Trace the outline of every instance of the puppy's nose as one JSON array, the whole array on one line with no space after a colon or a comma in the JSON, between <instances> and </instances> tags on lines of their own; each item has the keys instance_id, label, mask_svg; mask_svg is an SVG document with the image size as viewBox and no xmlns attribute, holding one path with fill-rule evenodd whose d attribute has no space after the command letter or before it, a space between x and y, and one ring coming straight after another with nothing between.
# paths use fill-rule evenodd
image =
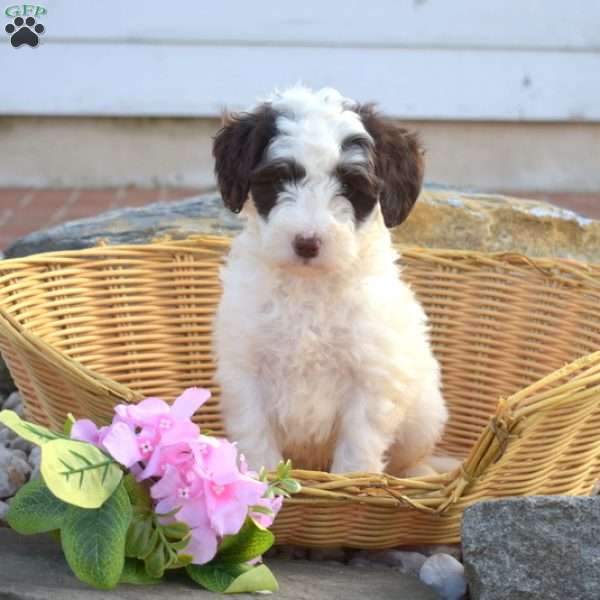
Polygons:
<instances>
[{"instance_id":1,"label":"puppy's nose","mask_svg":"<svg viewBox=\"0 0 600 600\"><path fill-rule=\"evenodd\" d=\"M308 259L314 258L318 255L321 244L321 240L316 236L305 237L301 235L297 235L294 240L293 245L295 253L301 258Z\"/></svg>"}]
</instances>

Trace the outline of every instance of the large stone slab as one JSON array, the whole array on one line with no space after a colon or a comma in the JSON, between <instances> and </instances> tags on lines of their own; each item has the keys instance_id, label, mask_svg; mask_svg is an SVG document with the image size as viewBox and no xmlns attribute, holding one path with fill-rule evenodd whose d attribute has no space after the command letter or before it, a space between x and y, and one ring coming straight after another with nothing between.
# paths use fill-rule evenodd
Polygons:
<instances>
[{"instance_id":1,"label":"large stone slab","mask_svg":"<svg viewBox=\"0 0 600 600\"><path fill-rule=\"evenodd\" d=\"M142 586L122 585L111 591L104 591L92 589L81 583L71 574L56 542L47 536L22 537L5 528L0 528L0 600L159 600L196 599L214 600L217 596L179 578L166 584L155 586ZM368 598L372 600L436 600L436 594L412 577L404 575L385 567L372 566L367 569L354 569L348 566L295 560L272 559L268 563L280 583L280 591L274 597L283 600L350 600ZM241 594L237 598L258 598L248 594Z\"/></svg>"},{"instance_id":2,"label":"large stone slab","mask_svg":"<svg viewBox=\"0 0 600 600\"><path fill-rule=\"evenodd\" d=\"M477 503L465 511L462 528L463 557L466 574L470 584L471 600L598 600L600 596L600 498L555 497L530 497Z\"/></svg>"},{"instance_id":3,"label":"large stone slab","mask_svg":"<svg viewBox=\"0 0 600 600\"><path fill-rule=\"evenodd\" d=\"M558 256L600 262L600 222L582 217L570 211L546 203L499 196L480 195L429 187L424 189L420 199L408 220L392 232L395 240L403 244L437 248L467 249L497 252L519 252L534 256ZM146 242L154 238L167 235L177 239L193 234L206 233L232 235L241 228L241 220L224 208L218 194L209 194L187 200L155 203L142 208L126 208L108 212L93 218L69 222L53 228L33 233L19 240L6 250L7 257L20 257L39 252L90 247L102 241L112 244Z\"/></svg>"}]
</instances>

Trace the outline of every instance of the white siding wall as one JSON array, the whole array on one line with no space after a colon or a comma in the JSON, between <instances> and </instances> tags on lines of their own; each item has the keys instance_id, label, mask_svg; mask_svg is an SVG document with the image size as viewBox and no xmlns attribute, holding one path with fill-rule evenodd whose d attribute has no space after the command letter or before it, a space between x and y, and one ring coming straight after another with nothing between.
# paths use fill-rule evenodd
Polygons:
<instances>
[{"instance_id":1,"label":"white siding wall","mask_svg":"<svg viewBox=\"0 0 600 600\"><path fill-rule=\"evenodd\" d=\"M49 13L41 20L47 28L39 48L12 48L5 33L0 45L0 115L218 116L224 107L242 109L277 85L282 87L300 80L315 87L331 85L360 100L377 100L386 112L406 119L457 120L600 121L600 2L593 0L308 0L293 3L285 0L190 0L186 3L151 0L50 0L42 3Z\"/></svg>"}]
</instances>

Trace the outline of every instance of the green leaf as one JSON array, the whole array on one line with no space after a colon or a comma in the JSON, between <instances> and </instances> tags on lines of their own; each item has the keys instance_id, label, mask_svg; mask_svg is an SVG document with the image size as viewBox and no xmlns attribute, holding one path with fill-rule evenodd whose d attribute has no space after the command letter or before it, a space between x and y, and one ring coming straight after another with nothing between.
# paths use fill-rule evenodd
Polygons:
<instances>
[{"instance_id":1,"label":"green leaf","mask_svg":"<svg viewBox=\"0 0 600 600\"><path fill-rule=\"evenodd\" d=\"M161 579L150 577L146 572L144 563L138 560L127 558L125 561L123 570L120 577L119 583L133 584L138 585L150 585L160 583Z\"/></svg>"},{"instance_id":2,"label":"green leaf","mask_svg":"<svg viewBox=\"0 0 600 600\"><path fill-rule=\"evenodd\" d=\"M265 552L273 545L275 537L272 533L258 524L251 518L247 518L243 526L237 534L225 537L221 544L217 554L213 562L232 564L243 563L262 555Z\"/></svg>"},{"instance_id":3,"label":"green leaf","mask_svg":"<svg viewBox=\"0 0 600 600\"><path fill-rule=\"evenodd\" d=\"M284 478L279 482L279 486L284 490L290 494L295 494L300 492L301 488L301 484L297 480L290 478Z\"/></svg>"},{"instance_id":4,"label":"green leaf","mask_svg":"<svg viewBox=\"0 0 600 600\"><path fill-rule=\"evenodd\" d=\"M258 591L273 592L278 591L278 584L272 573L265 565L253 566L246 564L216 564L211 563L204 565L189 565L186 570L191 579L208 590L219 593L260 592Z\"/></svg>"},{"instance_id":5,"label":"green leaf","mask_svg":"<svg viewBox=\"0 0 600 600\"><path fill-rule=\"evenodd\" d=\"M11 502L7 516L8 524L17 532L24 535L42 533L60 529L69 505L56 498L46 486L41 479L31 481L21 488Z\"/></svg>"},{"instance_id":6,"label":"green leaf","mask_svg":"<svg viewBox=\"0 0 600 600\"><path fill-rule=\"evenodd\" d=\"M134 513L126 537L126 545L125 552L127 557L142 559L154 549L149 547L153 532L152 525L152 518L148 515L139 515Z\"/></svg>"},{"instance_id":7,"label":"green leaf","mask_svg":"<svg viewBox=\"0 0 600 600\"><path fill-rule=\"evenodd\" d=\"M131 504L124 488L121 484L114 493L99 509L86 509L73 506L68 508L61 531L61 541L66 560L75 575L82 581L97 588L110 589L118 583L124 568L126 534L132 515Z\"/></svg>"},{"instance_id":8,"label":"green leaf","mask_svg":"<svg viewBox=\"0 0 600 600\"><path fill-rule=\"evenodd\" d=\"M162 577L167 566L167 562L165 555L163 544L157 544L150 554L145 560L145 570L149 577L160 578Z\"/></svg>"},{"instance_id":9,"label":"green leaf","mask_svg":"<svg viewBox=\"0 0 600 600\"><path fill-rule=\"evenodd\" d=\"M44 427L22 420L16 412L9 410L2 410L0 413L0 422L24 439L32 443L40 446L57 439L65 439L65 436L55 433Z\"/></svg>"},{"instance_id":10,"label":"green leaf","mask_svg":"<svg viewBox=\"0 0 600 600\"><path fill-rule=\"evenodd\" d=\"M176 569L180 568L185 567L191 564L193 560L193 556L186 554L178 554L176 560L170 564L169 563L168 569Z\"/></svg>"},{"instance_id":11,"label":"green leaf","mask_svg":"<svg viewBox=\"0 0 600 600\"><path fill-rule=\"evenodd\" d=\"M175 542L170 542L169 546L170 544L171 549L178 552L183 550L188 546L191 539L191 531L187 536L180 540Z\"/></svg>"},{"instance_id":12,"label":"green leaf","mask_svg":"<svg viewBox=\"0 0 600 600\"><path fill-rule=\"evenodd\" d=\"M47 442L42 448L41 473L48 487L56 497L68 503L84 508L98 508L111 496L119 484L123 475L122 471L115 461L96 447L88 443L72 440L58 439Z\"/></svg>"},{"instance_id":13,"label":"green leaf","mask_svg":"<svg viewBox=\"0 0 600 600\"><path fill-rule=\"evenodd\" d=\"M71 433L74 422L75 424L75 419L72 413L68 413L67 417L63 425L63 433L65 436L70 438Z\"/></svg>"},{"instance_id":14,"label":"green leaf","mask_svg":"<svg viewBox=\"0 0 600 600\"><path fill-rule=\"evenodd\" d=\"M170 524L162 525L162 530L164 535L170 540L179 541L187 537L190 533L190 529L188 525L182 522L176 522Z\"/></svg>"},{"instance_id":15,"label":"green leaf","mask_svg":"<svg viewBox=\"0 0 600 600\"><path fill-rule=\"evenodd\" d=\"M288 478L292 468L292 464L289 458L286 462L280 461L277 467L276 473L279 480L283 479Z\"/></svg>"},{"instance_id":16,"label":"green leaf","mask_svg":"<svg viewBox=\"0 0 600 600\"><path fill-rule=\"evenodd\" d=\"M151 537L148 539L146 547L141 549L140 554L138 558L143 559L147 559L160 542L158 531L156 529L152 529Z\"/></svg>"},{"instance_id":17,"label":"green leaf","mask_svg":"<svg viewBox=\"0 0 600 600\"><path fill-rule=\"evenodd\" d=\"M186 567L186 571L191 579L203 587L213 592L222 593L240 576L249 571L252 567L246 564L216 565L211 562L203 565L190 565Z\"/></svg>"},{"instance_id":18,"label":"green leaf","mask_svg":"<svg viewBox=\"0 0 600 600\"><path fill-rule=\"evenodd\" d=\"M235 579L223 593L235 593L270 592L274 593L278 591L279 587L276 578L266 565L261 564L244 573Z\"/></svg>"},{"instance_id":19,"label":"green leaf","mask_svg":"<svg viewBox=\"0 0 600 600\"><path fill-rule=\"evenodd\" d=\"M129 473L123 477L123 483L133 506L137 508L148 510L152 510L152 502L149 491L147 486L137 481L135 477L130 473Z\"/></svg>"}]
</instances>

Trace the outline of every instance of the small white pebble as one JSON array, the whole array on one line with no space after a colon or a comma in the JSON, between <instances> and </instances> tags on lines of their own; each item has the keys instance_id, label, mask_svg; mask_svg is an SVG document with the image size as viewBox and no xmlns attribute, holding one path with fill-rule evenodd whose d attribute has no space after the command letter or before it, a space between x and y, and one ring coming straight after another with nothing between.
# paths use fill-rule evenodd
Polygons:
<instances>
[{"instance_id":1,"label":"small white pebble","mask_svg":"<svg viewBox=\"0 0 600 600\"><path fill-rule=\"evenodd\" d=\"M464 573L464 568L462 564L450 555L446 554L435 554L427 559L421 568L419 575L421 581L435 590L442 600L460 600L465 595L467 588L467 582Z\"/></svg>"},{"instance_id":2,"label":"small white pebble","mask_svg":"<svg viewBox=\"0 0 600 600\"><path fill-rule=\"evenodd\" d=\"M461 559L462 553L460 544L439 544L435 545L426 545L414 547L414 550L427 556L428 557L437 554L447 554L460 561Z\"/></svg>"}]
</instances>

